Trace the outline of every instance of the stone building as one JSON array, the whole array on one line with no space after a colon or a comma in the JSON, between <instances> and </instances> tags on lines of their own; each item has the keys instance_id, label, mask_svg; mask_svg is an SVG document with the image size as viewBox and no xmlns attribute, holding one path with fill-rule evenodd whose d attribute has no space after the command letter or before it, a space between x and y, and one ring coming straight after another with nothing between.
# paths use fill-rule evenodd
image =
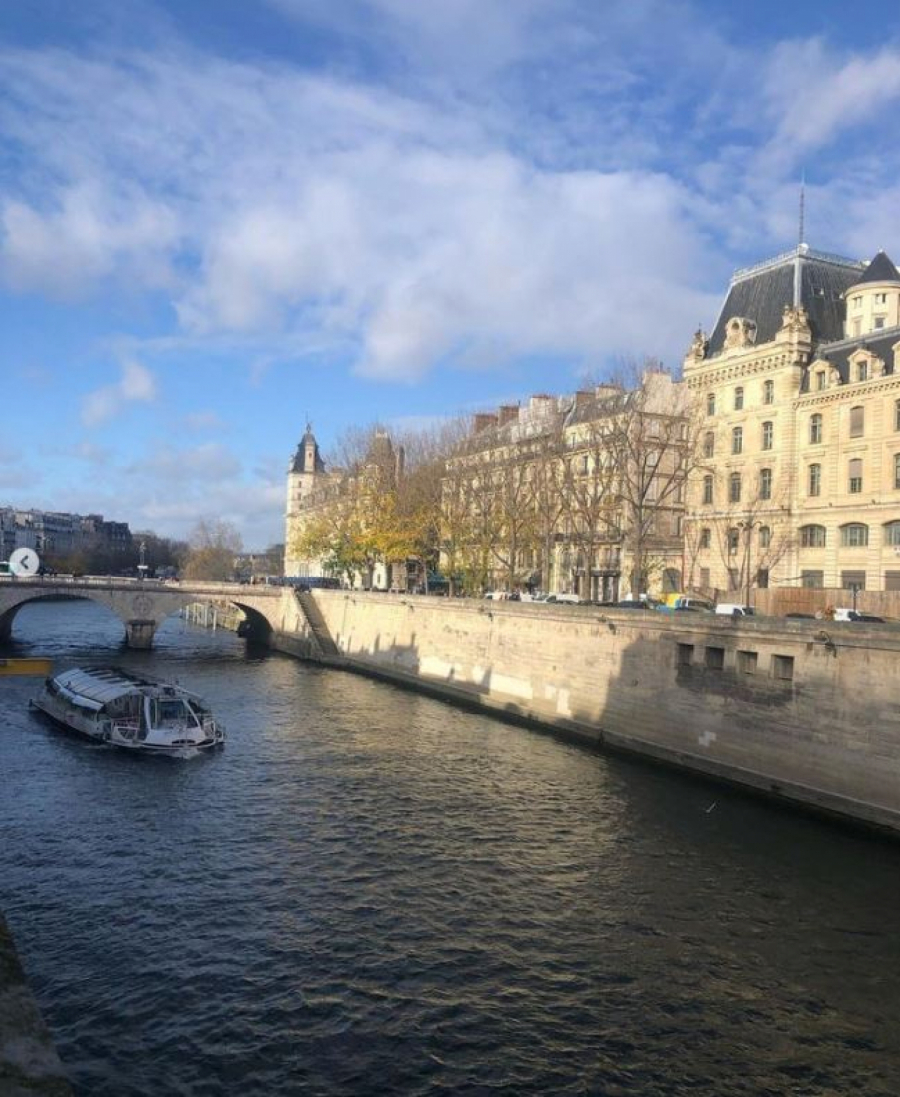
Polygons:
<instances>
[{"instance_id":1,"label":"stone building","mask_svg":"<svg viewBox=\"0 0 900 1097\"><path fill-rule=\"evenodd\" d=\"M131 551L133 539L128 523L105 520L102 515L93 514L85 516L76 514L4 507L0 511L0 559L5 560L18 548L30 548L51 559L65 557L75 553L97 552L120 555Z\"/></svg>"},{"instance_id":2,"label":"stone building","mask_svg":"<svg viewBox=\"0 0 900 1097\"><path fill-rule=\"evenodd\" d=\"M386 431L377 428L369 440L366 451L351 469L327 470L311 427L307 428L288 469L284 574L290 577L321 577L331 575L332 562L321 555L305 555L301 547L303 536L313 526L333 530L336 544L343 534L358 545L365 541L366 529L376 523L380 507L388 493L394 490L404 474L404 452L402 446L395 447ZM405 561L387 561L373 558L354 573L351 585L375 589L407 588L407 569ZM346 583L350 581L345 574L340 576Z\"/></svg>"},{"instance_id":3,"label":"stone building","mask_svg":"<svg viewBox=\"0 0 900 1097\"><path fill-rule=\"evenodd\" d=\"M308 422L306 430L288 467L285 527L285 551L284 574L288 576L323 575L321 560L298 556L296 547L305 523L314 510L313 502L335 481L335 477L327 473L315 436Z\"/></svg>"},{"instance_id":4,"label":"stone building","mask_svg":"<svg viewBox=\"0 0 900 1097\"><path fill-rule=\"evenodd\" d=\"M735 274L711 336L698 331L684 362L684 377L701 418L700 459L690 478L685 519L684 564L687 585L711 591L732 591L752 600L752 590L772 584L853 589L900 589L900 345L900 272L882 251L869 264L818 252L801 243L796 249Z\"/></svg>"},{"instance_id":5,"label":"stone building","mask_svg":"<svg viewBox=\"0 0 900 1097\"><path fill-rule=\"evenodd\" d=\"M624 595L677 590L682 584L681 521L689 432L686 390L662 371L651 369L631 392L609 384L566 396L535 395L524 406L510 405L474 417L472 433L448 462L443 487L442 571L459 576L470 589L523 590L536 588L598 601L615 600Z\"/></svg>"}]
</instances>

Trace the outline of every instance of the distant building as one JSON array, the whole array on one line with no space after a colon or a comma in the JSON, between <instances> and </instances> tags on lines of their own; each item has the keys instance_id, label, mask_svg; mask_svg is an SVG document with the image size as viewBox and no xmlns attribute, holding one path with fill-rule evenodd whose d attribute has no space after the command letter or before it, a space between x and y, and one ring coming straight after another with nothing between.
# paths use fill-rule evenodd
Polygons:
<instances>
[{"instance_id":1,"label":"distant building","mask_svg":"<svg viewBox=\"0 0 900 1097\"><path fill-rule=\"evenodd\" d=\"M685 570L690 584L704 589L747 593L768 585L900 590L900 272L882 251L869 264L815 251L803 243L794 250L735 274L711 336L698 331L684 362L684 376L701 417L702 458L690 479L685 527Z\"/></svg>"},{"instance_id":2,"label":"distant building","mask_svg":"<svg viewBox=\"0 0 900 1097\"><path fill-rule=\"evenodd\" d=\"M106 521L101 514L83 515L6 507L0 509L0 558L8 560L11 553L22 547L32 548L45 557L64 557L77 552L102 551L116 554L126 552L132 548L132 535L127 523Z\"/></svg>"}]
</instances>

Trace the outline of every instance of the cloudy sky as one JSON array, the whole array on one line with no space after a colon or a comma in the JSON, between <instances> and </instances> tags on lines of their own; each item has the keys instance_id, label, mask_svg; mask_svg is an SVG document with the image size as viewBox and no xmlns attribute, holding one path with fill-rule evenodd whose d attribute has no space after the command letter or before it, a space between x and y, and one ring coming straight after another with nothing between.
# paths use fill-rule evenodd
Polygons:
<instances>
[{"instance_id":1,"label":"cloudy sky","mask_svg":"<svg viewBox=\"0 0 900 1097\"><path fill-rule=\"evenodd\" d=\"M676 365L697 325L712 326L732 270L791 247L796 239L799 178L805 172L808 242L855 258L900 251L900 10L895 2L833 2L684 3L674 0L3 0L0 4L0 502L90 512L180 536L203 514L237 522L250 548L281 539L285 468L309 416L325 450L344 429L379 421L416 423L546 391L565 392L624 357L656 356Z\"/></svg>"}]
</instances>

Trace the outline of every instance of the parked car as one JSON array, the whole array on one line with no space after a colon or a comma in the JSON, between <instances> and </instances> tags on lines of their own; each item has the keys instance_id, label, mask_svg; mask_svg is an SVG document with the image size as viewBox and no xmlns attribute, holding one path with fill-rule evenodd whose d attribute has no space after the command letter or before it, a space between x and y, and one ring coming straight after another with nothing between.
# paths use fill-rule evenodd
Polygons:
<instances>
[{"instance_id":1,"label":"parked car","mask_svg":"<svg viewBox=\"0 0 900 1097\"><path fill-rule=\"evenodd\" d=\"M578 595L571 593L554 593L547 595L545 601L548 603L576 604L581 604L582 600Z\"/></svg>"},{"instance_id":2,"label":"parked car","mask_svg":"<svg viewBox=\"0 0 900 1097\"><path fill-rule=\"evenodd\" d=\"M718 615L730 616L734 617L739 616L754 616L755 612L754 608L746 605L731 603L720 603L715 606L715 613Z\"/></svg>"},{"instance_id":3,"label":"parked car","mask_svg":"<svg viewBox=\"0 0 900 1097\"><path fill-rule=\"evenodd\" d=\"M879 616L865 613L849 608L839 607L835 609L833 620L841 622L880 623L884 623L884 619Z\"/></svg>"}]
</instances>

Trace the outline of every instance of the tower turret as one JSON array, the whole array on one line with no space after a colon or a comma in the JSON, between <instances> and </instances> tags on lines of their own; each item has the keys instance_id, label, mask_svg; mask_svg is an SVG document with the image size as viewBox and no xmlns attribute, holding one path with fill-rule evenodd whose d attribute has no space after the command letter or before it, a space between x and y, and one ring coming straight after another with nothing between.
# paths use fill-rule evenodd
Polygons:
<instances>
[{"instance_id":1,"label":"tower turret","mask_svg":"<svg viewBox=\"0 0 900 1097\"><path fill-rule=\"evenodd\" d=\"M847 338L862 337L881 330L900 326L900 272L883 250L876 255L863 272L858 282L850 286L844 293L847 307L844 333Z\"/></svg>"}]
</instances>

